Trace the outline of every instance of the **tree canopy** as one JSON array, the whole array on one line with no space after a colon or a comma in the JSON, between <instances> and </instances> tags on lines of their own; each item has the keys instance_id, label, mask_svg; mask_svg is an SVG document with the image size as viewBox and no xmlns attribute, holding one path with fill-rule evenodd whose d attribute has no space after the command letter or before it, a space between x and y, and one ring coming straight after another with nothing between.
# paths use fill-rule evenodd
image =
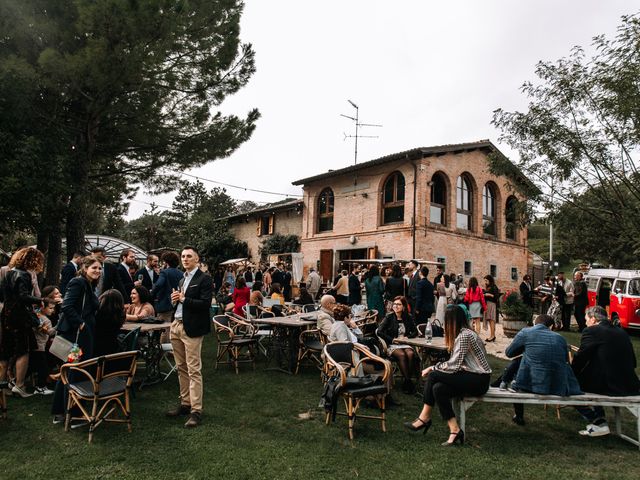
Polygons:
<instances>
[{"instance_id":1,"label":"tree canopy","mask_svg":"<svg viewBox=\"0 0 640 480\"><path fill-rule=\"evenodd\" d=\"M599 232L601 245L616 241L616 252L624 251L640 253L640 240L637 234L640 223L640 176L637 154L640 144L640 20L637 14L623 17L615 38L595 37L592 46L595 54L588 56L583 48L575 47L569 56L554 62L541 62L536 66L537 83L527 82L521 88L529 100L527 112L509 112L499 109L494 112L493 123L502 133L500 139L519 152L520 160L515 164L546 193L542 197L543 204L552 214L561 212L568 236L579 237L585 225ZM573 246L577 251L569 253L575 258L583 257L580 251L586 245L577 241ZM492 170L499 172L507 167L495 158ZM564 215L571 215L572 220L564 219ZM579 223L571 223L579 217Z\"/></svg>"},{"instance_id":2,"label":"tree canopy","mask_svg":"<svg viewBox=\"0 0 640 480\"><path fill-rule=\"evenodd\" d=\"M243 88L255 70L253 49L239 39L239 22L244 2L236 0L136 0L76 0L72 2L52 2L44 0L0 0L0 149L4 181L0 190L1 228L34 228L66 225L68 251L82 249L86 225L101 205L108 208L130 195L141 185L153 192L169 192L177 186L178 172L229 155L252 135L259 113L254 108L243 117L222 114L220 107L225 98Z\"/></svg>"}]
</instances>

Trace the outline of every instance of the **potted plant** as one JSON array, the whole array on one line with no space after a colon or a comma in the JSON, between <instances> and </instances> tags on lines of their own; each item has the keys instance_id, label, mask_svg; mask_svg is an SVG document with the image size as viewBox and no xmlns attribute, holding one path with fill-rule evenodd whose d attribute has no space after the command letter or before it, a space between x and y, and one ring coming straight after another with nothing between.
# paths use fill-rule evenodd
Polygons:
<instances>
[{"instance_id":1,"label":"potted plant","mask_svg":"<svg viewBox=\"0 0 640 480\"><path fill-rule=\"evenodd\" d=\"M503 316L502 323L505 336L512 338L522 329L531 324L532 314L531 308L524 303L520 297L519 293L515 291L508 291L501 297L500 310Z\"/></svg>"}]
</instances>

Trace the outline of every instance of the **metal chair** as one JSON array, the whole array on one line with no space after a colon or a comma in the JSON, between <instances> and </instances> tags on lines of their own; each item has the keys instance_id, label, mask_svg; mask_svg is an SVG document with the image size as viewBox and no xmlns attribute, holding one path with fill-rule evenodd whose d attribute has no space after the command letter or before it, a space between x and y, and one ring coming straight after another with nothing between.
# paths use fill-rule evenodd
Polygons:
<instances>
[{"instance_id":1,"label":"metal chair","mask_svg":"<svg viewBox=\"0 0 640 480\"><path fill-rule=\"evenodd\" d=\"M89 424L89 440L91 444L95 429L103 422L126 423L131 433L131 415L129 395L137 364L136 359L139 351L129 351L98 357L74 364L68 363L61 366L60 377L68 392L67 403L65 413L65 431L69 431L71 420L86 420ZM74 406L79 409L82 416L74 418L71 413ZM112 414L119 411L123 415L123 419L111 418Z\"/></svg>"},{"instance_id":2,"label":"metal chair","mask_svg":"<svg viewBox=\"0 0 640 480\"><path fill-rule=\"evenodd\" d=\"M356 418L376 419L381 420L382 431L386 433L385 401L388 393L387 382L391 373L391 368L389 362L372 353L366 348L358 344L346 342L333 342L326 345L323 350L325 361L325 369L329 379L327 383L334 381L339 388L339 395L344 400L346 412L335 412L339 414L348 416L349 439L354 440L354 427ZM357 415L360 404L365 397L374 397L380 412L380 416L364 415ZM350 374L360 371L364 363L382 366L381 375L360 377ZM333 411L326 411L325 424L330 424Z\"/></svg>"},{"instance_id":3,"label":"metal chair","mask_svg":"<svg viewBox=\"0 0 640 480\"><path fill-rule=\"evenodd\" d=\"M177 364L168 357L173 356L173 347L171 343L161 343L162 352L162 356L159 362L165 361L165 362L169 368L169 372L159 372L163 376L163 380L165 380L173 373L177 371Z\"/></svg>"}]
</instances>

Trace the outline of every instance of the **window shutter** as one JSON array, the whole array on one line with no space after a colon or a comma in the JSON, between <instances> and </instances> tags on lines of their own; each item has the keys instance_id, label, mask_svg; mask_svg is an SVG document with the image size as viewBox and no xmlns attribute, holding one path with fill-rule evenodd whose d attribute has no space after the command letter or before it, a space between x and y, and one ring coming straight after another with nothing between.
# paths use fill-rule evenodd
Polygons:
<instances>
[{"instance_id":1,"label":"window shutter","mask_svg":"<svg viewBox=\"0 0 640 480\"><path fill-rule=\"evenodd\" d=\"M268 229L269 235L272 235L274 232L274 224L275 216L273 213L269 218L269 222Z\"/></svg>"},{"instance_id":2,"label":"window shutter","mask_svg":"<svg viewBox=\"0 0 640 480\"><path fill-rule=\"evenodd\" d=\"M262 217L258 217L257 221L258 221L257 229L256 234L258 237L261 236L262 228Z\"/></svg>"}]
</instances>

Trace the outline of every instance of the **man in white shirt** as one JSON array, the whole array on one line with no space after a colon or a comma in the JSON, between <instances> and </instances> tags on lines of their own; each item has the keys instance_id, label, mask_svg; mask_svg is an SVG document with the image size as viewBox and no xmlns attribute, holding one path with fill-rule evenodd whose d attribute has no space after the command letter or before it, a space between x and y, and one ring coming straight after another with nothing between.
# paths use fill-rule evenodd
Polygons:
<instances>
[{"instance_id":1,"label":"man in white shirt","mask_svg":"<svg viewBox=\"0 0 640 480\"><path fill-rule=\"evenodd\" d=\"M140 270L139 273L142 277L142 280L136 280L134 283L136 286L141 285L145 287L151 291L155 282L158 278L159 271L158 267L159 261L158 256L150 254L147 258L145 267Z\"/></svg>"},{"instance_id":2,"label":"man in white shirt","mask_svg":"<svg viewBox=\"0 0 640 480\"><path fill-rule=\"evenodd\" d=\"M320 288L321 280L319 275L314 268L310 268L310 269L307 281L307 289L310 294L315 301Z\"/></svg>"},{"instance_id":3,"label":"man in white shirt","mask_svg":"<svg viewBox=\"0 0 640 480\"><path fill-rule=\"evenodd\" d=\"M180 389L180 405L165 414L170 417L190 415L184 427L191 428L199 426L202 422L203 400L203 388L201 351L204 335L211 332L211 321L209 315L213 292L213 283L210 276L198 269L199 253L194 247L184 247L181 254L181 258L185 273L178 290L174 290L171 295L171 301L175 308L173 320L170 330L170 337L177 369Z\"/></svg>"}]
</instances>

